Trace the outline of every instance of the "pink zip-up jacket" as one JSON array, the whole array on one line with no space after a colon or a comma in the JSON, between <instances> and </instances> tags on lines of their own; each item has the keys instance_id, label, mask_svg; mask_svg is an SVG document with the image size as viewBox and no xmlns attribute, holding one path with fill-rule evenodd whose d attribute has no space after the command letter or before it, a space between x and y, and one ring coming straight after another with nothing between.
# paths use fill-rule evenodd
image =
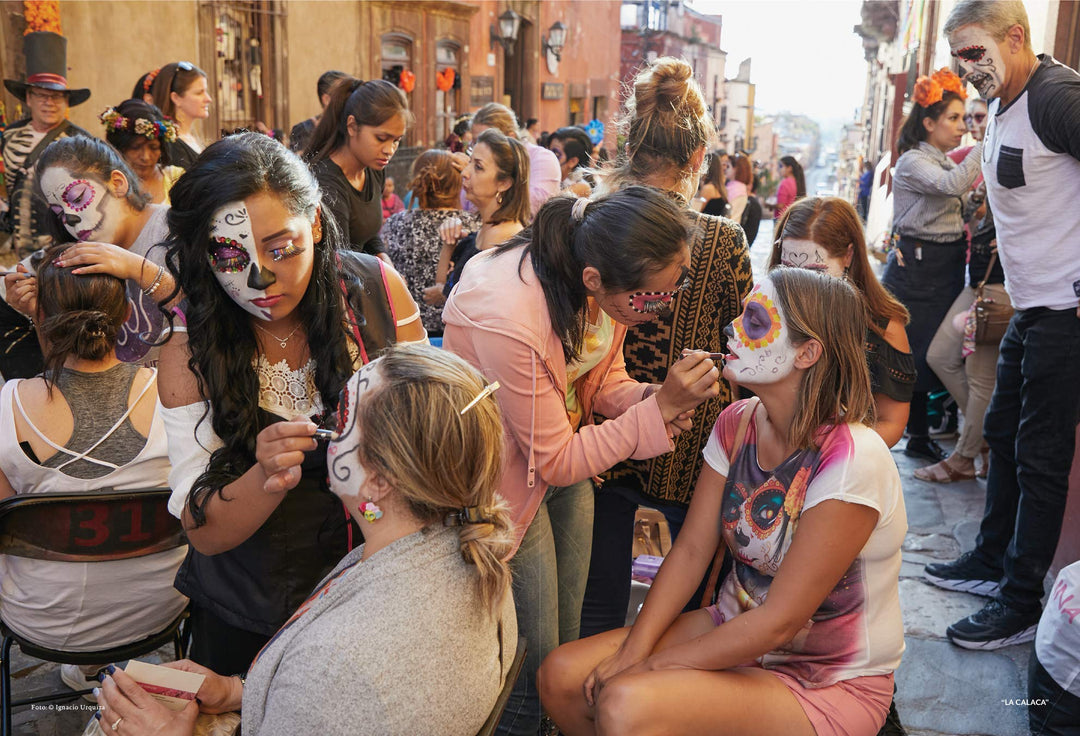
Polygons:
<instances>
[{"instance_id":1,"label":"pink zip-up jacket","mask_svg":"<svg viewBox=\"0 0 1080 736\"><path fill-rule=\"evenodd\" d=\"M566 365L562 345L553 329L543 291L528 258L522 263L522 248L507 252L485 251L470 260L443 311L445 326L443 347L463 357L483 373L488 381L499 381L500 387L495 394L501 409L507 441L501 492L511 505L519 540L532 520L549 485L564 486L592 477L628 458L649 459L674 449L655 396L643 399L647 385L627 376L621 348L627 327L617 323L610 352L598 365L579 379L575 387L583 409L583 423L575 433L566 410ZM608 419L599 424L592 423L594 412Z\"/></svg>"}]
</instances>

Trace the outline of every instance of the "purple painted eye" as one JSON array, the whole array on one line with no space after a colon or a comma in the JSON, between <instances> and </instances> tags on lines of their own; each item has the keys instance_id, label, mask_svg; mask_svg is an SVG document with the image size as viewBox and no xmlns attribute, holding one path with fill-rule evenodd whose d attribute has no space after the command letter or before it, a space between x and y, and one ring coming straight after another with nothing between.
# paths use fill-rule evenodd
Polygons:
<instances>
[{"instance_id":1,"label":"purple painted eye","mask_svg":"<svg viewBox=\"0 0 1080 736\"><path fill-rule=\"evenodd\" d=\"M60 199L76 212L82 211L92 203L95 197L95 191L92 184L85 180L75 180L66 187Z\"/></svg>"},{"instance_id":2,"label":"purple painted eye","mask_svg":"<svg viewBox=\"0 0 1080 736\"><path fill-rule=\"evenodd\" d=\"M759 301L749 301L745 307L742 320L743 331L750 340L760 340L768 334L772 326L772 320L768 311Z\"/></svg>"},{"instance_id":3,"label":"purple painted eye","mask_svg":"<svg viewBox=\"0 0 1080 736\"><path fill-rule=\"evenodd\" d=\"M985 46L968 46L957 51L955 55L961 59L971 62L976 62L980 60L985 56L986 50Z\"/></svg>"},{"instance_id":4,"label":"purple painted eye","mask_svg":"<svg viewBox=\"0 0 1080 736\"><path fill-rule=\"evenodd\" d=\"M211 266L221 273L238 273L246 269L250 262L250 257L247 251L231 238L220 237L214 239L210 254Z\"/></svg>"},{"instance_id":5,"label":"purple painted eye","mask_svg":"<svg viewBox=\"0 0 1080 736\"><path fill-rule=\"evenodd\" d=\"M58 216L63 216L64 212L63 208L59 205L50 205L49 208L54 214Z\"/></svg>"}]
</instances>

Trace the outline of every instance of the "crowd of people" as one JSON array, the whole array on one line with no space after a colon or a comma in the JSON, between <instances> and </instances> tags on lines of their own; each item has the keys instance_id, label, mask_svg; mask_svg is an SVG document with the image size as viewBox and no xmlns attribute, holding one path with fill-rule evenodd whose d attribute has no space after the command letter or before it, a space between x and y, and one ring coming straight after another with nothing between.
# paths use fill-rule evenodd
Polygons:
<instances>
[{"instance_id":1,"label":"crowd of people","mask_svg":"<svg viewBox=\"0 0 1080 736\"><path fill-rule=\"evenodd\" d=\"M329 70L317 81L322 113L293 127L290 146L255 131L203 143L196 123L209 112L205 73L180 61L140 77L132 96L101 113L104 141L66 122L63 111L88 97L29 63L26 81L5 81L32 114L3 132L13 246L23 260L4 276L0 307L0 496L166 486L187 545L131 561L80 564L0 557L0 617L28 642L91 652L146 637L188 608L193 636L187 659L166 665L205 676L197 701L169 711L111 663L61 667L62 680L78 690L96 684L97 721L121 735L193 734L197 717L240 711L244 733L476 734L508 685L499 734L698 733L874 734L896 724L894 673L905 649L898 583L907 518L892 446L934 462L915 475L938 484L987 475L987 508L975 551L925 569L934 585L992 597L985 608L948 628L955 645L984 650L1037 639L1031 675L1033 730L1058 735L1078 714L1074 617L1065 605L1080 579L1066 567L1044 612L1041 600L1064 509L1080 391L1065 373L1080 342L1080 259L1067 259L1080 224L1060 221L1080 189L1080 75L1032 51L1022 3L958 2L945 27L962 72L984 99L966 101L965 81L945 69L917 83L894 174L894 239L881 281L871 268L860 211L839 197L807 197L800 162L781 158L768 274L755 285L748 250L763 218L751 159L715 149L712 116L688 61L661 56L638 71L616 123L625 150L604 163L585 130L566 126L547 134L495 102L456 122L444 147L418 153L406 183L385 173L414 118L396 85ZM674 542L632 627L627 628L635 513L644 505L664 515ZM965 423L954 453L946 456L929 434L926 396L942 383L958 400ZM987 336L977 308L987 302L1016 310L1003 336ZM1056 214L1057 242L1030 240L1032 208ZM520 635L527 648L521 675L506 682ZM29 51L51 34L30 34Z\"/></svg>"}]
</instances>

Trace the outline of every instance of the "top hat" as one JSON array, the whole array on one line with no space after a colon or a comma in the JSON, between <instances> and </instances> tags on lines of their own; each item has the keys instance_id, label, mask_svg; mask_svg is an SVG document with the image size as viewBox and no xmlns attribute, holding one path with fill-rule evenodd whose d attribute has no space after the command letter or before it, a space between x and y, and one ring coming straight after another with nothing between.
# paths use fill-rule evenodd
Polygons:
<instances>
[{"instance_id":1,"label":"top hat","mask_svg":"<svg viewBox=\"0 0 1080 736\"><path fill-rule=\"evenodd\" d=\"M56 33L44 31L38 31L24 35L24 51L26 62L27 78L25 82L7 79L3 80L5 88L22 102L26 102L26 90L30 87L67 92L69 107L84 103L90 96L90 89L68 89L66 75L67 70L66 57L67 38Z\"/></svg>"}]
</instances>

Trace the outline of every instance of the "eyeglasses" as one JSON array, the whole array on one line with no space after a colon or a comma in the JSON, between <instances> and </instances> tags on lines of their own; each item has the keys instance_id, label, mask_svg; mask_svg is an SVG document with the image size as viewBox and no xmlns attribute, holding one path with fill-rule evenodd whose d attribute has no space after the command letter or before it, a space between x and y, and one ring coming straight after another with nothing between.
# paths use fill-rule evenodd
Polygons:
<instances>
[{"instance_id":1,"label":"eyeglasses","mask_svg":"<svg viewBox=\"0 0 1080 736\"><path fill-rule=\"evenodd\" d=\"M964 121L966 122L974 120L974 122L981 123L986 119L987 115L986 113L970 113L964 115Z\"/></svg>"},{"instance_id":2,"label":"eyeglasses","mask_svg":"<svg viewBox=\"0 0 1080 736\"><path fill-rule=\"evenodd\" d=\"M629 305L633 311L643 314L657 314L668 308L676 295L689 287L691 282L688 268L683 267L682 280L679 286L671 291L639 292L632 293L629 297Z\"/></svg>"},{"instance_id":3,"label":"eyeglasses","mask_svg":"<svg viewBox=\"0 0 1080 736\"><path fill-rule=\"evenodd\" d=\"M30 88L27 96L45 101L59 102L59 101L68 99L68 92L62 91L53 91Z\"/></svg>"}]
</instances>

